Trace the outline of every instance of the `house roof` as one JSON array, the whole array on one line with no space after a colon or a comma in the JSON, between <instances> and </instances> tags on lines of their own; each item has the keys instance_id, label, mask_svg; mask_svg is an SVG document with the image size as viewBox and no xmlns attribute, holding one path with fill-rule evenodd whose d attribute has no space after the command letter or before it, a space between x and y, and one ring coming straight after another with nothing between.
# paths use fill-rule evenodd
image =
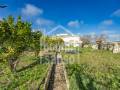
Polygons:
<instances>
[{"instance_id":1,"label":"house roof","mask_svg":"<svg viewBox=\"0 0 120 90\"><path fill-rule=\"evenodd\" d=\"M58 33L55 35L59 34L57 35L62 34L63 35L67 34L73 36L74 34L69 30L61 25L57 25L59 26L55 27L48 32L47 35L51 35L56 32L60 29L60 31L63 31L65 33Z\"/></svg>"}]
</instances>

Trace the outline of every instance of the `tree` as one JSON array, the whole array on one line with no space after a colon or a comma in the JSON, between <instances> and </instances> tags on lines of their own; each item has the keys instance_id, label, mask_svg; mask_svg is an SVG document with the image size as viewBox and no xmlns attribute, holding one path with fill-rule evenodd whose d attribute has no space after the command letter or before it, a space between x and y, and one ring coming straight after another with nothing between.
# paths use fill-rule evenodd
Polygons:
<instances>
[{"instance_id":1,"label":"tree","mask_svg":"<svg viewBox=\"0 0 120 90\"><path fill-rule=\"evenodd\" d=\"M96 37L96 42L98 46L99 51L101 48L102 50L102 44L107 41L107 35L103 34L100 35Z\"/></svg>"},{"instance_id":2,"label":"tree","mask_svg":"<svg viewBox=\"0 0 120 90\"><path fill-rule=\"evenodd\" d=\"M39 31L34 31L36 32L32 32L31 36L32 34L32 47L34 51L36 57L38 57L40 50L41 46L40 45L40 38L42 37L42 33Z\"/></svg>"},{"instance_id":3,"label":"tree","mask_svg":"<svg viewBox=\"0 0 120 90\"><path fill-rule=\"evenodd\" d=\"M57 61L57 56L61 49L64 44L64 43L63 39L55 37L49 38L51 37L47 37L46 39L46 43L47 43L49 48L53 48L53 49L55 53L55 57Z\"/></svg>"},{"instance_id":4,"label":"tree","mask_svg":"<svg viewBox=\"0 0 120 90\"><path fill-rule=\"evenodd\" d=\"M60 49L63 45L64 43L63 39L54 37L50 38L52 37L46 37L46 40L45 41L47 45L49 48L53 48L55 51Z\"/></svg>"},{"instance_id":5,"label":"tree","mask_svg":"<svg viewBox=\"0 0 120 90\"><path fill-rule=\"evenodd\" d=\"M85 35L81 37L82 45L82 49L84 46L84 45L92 43L91 42L91 36L89 35Z\"/></svg>"},{"instance_id":6,"label":"tree","mask_svg":"<svg viewBox=\"0 0 120 90\"><path fill-rule=\"evenodd\" d=\"M59 38L55 38L54 40L53 38L53 42L56 48L55 49L55 53L56 63L57 61L57 56L60 51L62 46L63 46L64 42L63 39Z\"/></svg>"},{"instance_id":7,"label":"tree","mask_svg":"<svg viewBox=\"0 0 120 90\"><path fill-rule=\"evenodd\" d=\"M18 58L21 53L28 47L30 43L31 33L31 24L27 22L24 22L22 21L20 15L17 19L17 22L15 22L13 17L11 16L10 15L7 19L3 19L3 20L0 25L0 33L1 37L0 38L1 42L0 42L1 47L5 49L3 53L4 53L5 58L8 63L10 67L11 71L16 71L16 66L18 62Z\"/></svg>"}]
</instances>

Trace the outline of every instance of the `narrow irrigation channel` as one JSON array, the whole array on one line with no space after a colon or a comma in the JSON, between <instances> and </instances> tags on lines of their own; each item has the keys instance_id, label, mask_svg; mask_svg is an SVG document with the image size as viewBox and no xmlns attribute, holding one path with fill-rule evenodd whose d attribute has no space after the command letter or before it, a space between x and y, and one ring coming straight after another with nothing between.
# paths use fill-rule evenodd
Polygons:
<instances>
[{"instance_id":1,"label":"narrow irrigation channel","mask_svg":"<svg viewBox=\"0 0 120 90\"><path fill-rule=\"evenodd\" d=\"M57 64L54 64L52 68L52 72L50 77L48 86L47 90L68 90L67 87L65 76L64 71L63 64L61 63Z\"/></svg>"}]
</instances>

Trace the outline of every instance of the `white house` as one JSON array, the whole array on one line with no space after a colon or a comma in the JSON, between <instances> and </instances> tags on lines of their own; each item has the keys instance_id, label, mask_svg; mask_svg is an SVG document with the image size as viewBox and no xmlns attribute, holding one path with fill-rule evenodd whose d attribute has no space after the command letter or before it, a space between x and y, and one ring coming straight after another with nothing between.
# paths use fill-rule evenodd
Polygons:
<instances>
[{"instance_id":1,"label":"white house","mask_svg":"<svg viewBox=\"0 0 120 90\"><path fill-rule=\"evenodd\" d=\"M69 30L68 29L60 25L58 25L57 27L54 28L51 31L47 33L48 35L52 35L53 37L57 37L63 39L65 46L73 46L73 47L77 47L80 46L82 44L82 41L81 41L80 36L74 34ZM58 33L58 31L61 31ZM57 33L56 32L57 32Z\"/></svg>"},{"instance_id":2,"label":"white house","mask_svg":"<svg viewBox=\"0 0 120 90\"><path fill-rule=\"evenodd\" d=\"M62 38L65 44L65 46L69 46L67 47L71 46L76 47L81 46L82 42L80 38L81 37L76 35L62 34L58 34L57 37L61 38L61 40Z\"/></svg>"},{"instance_id":3,"label":"white house","mask_svg":"<svg viewBox=\"0 0 120 90\"><path fill-rule=\"evenodd\" d=\"M113 51L113 53L120 53L120 42L113 42L114 46Z\"/></svg>"}]
</instances>

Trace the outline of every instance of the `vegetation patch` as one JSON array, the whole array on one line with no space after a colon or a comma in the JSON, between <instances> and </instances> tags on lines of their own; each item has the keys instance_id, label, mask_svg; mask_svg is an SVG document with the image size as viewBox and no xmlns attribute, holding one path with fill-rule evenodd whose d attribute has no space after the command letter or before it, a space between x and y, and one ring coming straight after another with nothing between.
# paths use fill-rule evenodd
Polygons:
<instances>
[{"instance_id":1,"label":"vegetation patch","mask_svg":"<svg viewBox=\"0 0 120 90\"><path fill-rule=\"evenodd\" d=\"M87 49L81 49L82 53L75 55L71 54L64 55L64 60L66 64L67 71L69 79L70 86L70 90L119 90L120 88L120 55L118 54L113 54L112 52L101 50L95 50L89 49L85 48ZM68 60L67 57L67 56L69 56ZM72 62L72 63L69 62L73 61Z\"/></svg>"},{"instance_id":2,"label":"vegetation patch","mask_svg":"<svg viewBox=\"0 0 120 90\"><path fill-rule=\"evenodd\" d=\"M26 53L29 55L23 54L25 55L21 55L20 59L21 59L17 67L17 71L14 73L12 73L8 66L4 65L6 64L0 63L0 70L1 68L0 75L0 89L7 89L11 90L15 89L24 90L37 89L42 80L45 76L47 72L48 65L47 63L41 64L40 65L40 60L39 60L34 56L30 53ZM43 88L43 87L44 86L40 87Z\"/></svg>"}]
</instances>

